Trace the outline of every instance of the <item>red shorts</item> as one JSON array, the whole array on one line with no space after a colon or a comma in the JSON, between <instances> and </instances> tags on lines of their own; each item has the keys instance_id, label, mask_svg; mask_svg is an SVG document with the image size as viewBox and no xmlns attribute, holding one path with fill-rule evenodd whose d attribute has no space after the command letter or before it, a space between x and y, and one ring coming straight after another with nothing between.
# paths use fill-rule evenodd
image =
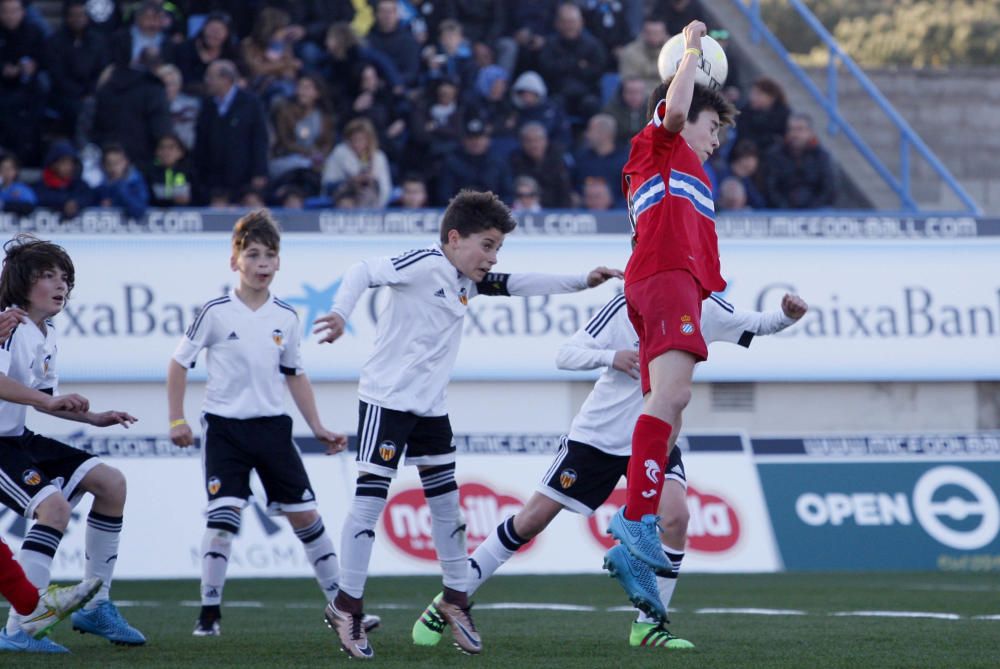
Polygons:
<instances>
[{"instance_id":1,"label":"red shorts","mask_svg":"<svg viewBox=\"0 0 1000 669\"><path fill-rule=\"evenodd\" d=\"M644 395L650 391L649 362L670 350L682 350L692 353L700 363L708 358L707 346L702 334L700 324L702 297L702 290L693 275L684 270L667 270L624 286L629 318L638 335L642 390Z\"/></svg>"}]
</instances>

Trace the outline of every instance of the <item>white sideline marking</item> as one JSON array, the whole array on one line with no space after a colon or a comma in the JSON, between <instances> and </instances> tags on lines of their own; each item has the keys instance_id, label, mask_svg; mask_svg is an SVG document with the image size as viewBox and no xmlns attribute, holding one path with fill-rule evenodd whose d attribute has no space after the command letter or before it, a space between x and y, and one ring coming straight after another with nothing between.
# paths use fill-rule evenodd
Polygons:
<instances>
[{"instance_id":1,"label":"white sideline marking","mask_svg":"<svg viewBox=\"0 0 1000 669\"><path fill-rule=\"evenodd\" d=\"M594 612L598 608L590 606L550 603L532 603L500 602L502 603L482 604L476 604L476 609L503 610L546 610L559 611L582 612Z\"/></svg>"},{"instance_id":2,"label":"white sideline marking","mask_svg":"<svg viewBox=\"0 0 1000 669\"><path fill-rule=\"evenodd\" d=\"M264 603L259 601L225 601L222 606L233 608L264 608ZM187 607L195 607L200 608L202 605L200 601L190 600L184 600L179 603L180 606Z\"/></svg>"},{"instance_id":3,"label":"white sideline marking","mask_svg":"<svg viewBox=\"0 0 1000 669\"><path fill-rule=\"evenodd\" d=\"M975 620L981 620L1000 621L1000 614L995 614L993 615L981 615L972 617Z\"/></svg>"},{"instance_id":4,"label":"white sideline marking","mask_svg":"<svg viewBox=\"0 0 1000 669\"><path fill-rule=\"evenodd\" d=\"M840 617L846 617L850 616L859 617L922 618L926 618L948 620L957 620L962 619L960 615L952 613L924 612L907 611L847 611L843 612L834 612L829 615Z\"/></svg>"},{"instance_id":5,"label":"white sideline marking","mask_svg":"<svg viewBox=\"0 0 1000 669\"><path fill-rule=\"evenodd\" d=\"M914 584L905 587L909 590L926 591L943 591L966 592L991 592L1000 591L999 587L969 585L949 584L938 585L922 584Z\"/></svg>"},{"instance_id":6,"label":"white sideline marking","mask_svg":"<svg viewBox=\"0 0 1000 669\"><path fill-rule=\"evenodd\" d=\"M749 608L704 608L700 609L696 609L694 613L701 614L735 614L776 616L785 615L796 616L807 615L804 611L799 610L781 609Z\"/></svg>"},{"instance_id":7,"label":"white sideline marking","mask_svg":"<svg viewBox=\"0 0 1000 669\"><path fill-rule=\"evenodd\" d=\"M614 607L608 607L604 609L607 612L627 612L632 613L637 612L635 608L631 606L616 606ZM672 607L668 608L668 613L676 613L682 610Z\"/></svg>"},{"instance_id":8,"label":"white sideline marking","mask_svg":"<svg viewBox=\"0 0 1000 669\"><path fill-rule=\"evenodd\" d=\"M161 606L162 603L158 601L144 600L115 600L114 602L117 607L144 607L153 608Z\"/></svg>"}]
</instances>

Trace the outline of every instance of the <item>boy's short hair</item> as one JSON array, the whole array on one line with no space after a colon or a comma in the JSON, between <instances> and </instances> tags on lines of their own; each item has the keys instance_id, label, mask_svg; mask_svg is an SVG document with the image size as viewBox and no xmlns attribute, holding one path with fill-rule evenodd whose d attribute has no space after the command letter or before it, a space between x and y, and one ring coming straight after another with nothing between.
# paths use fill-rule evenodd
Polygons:
<instances>
[{"instance_id":1,"label":"boy's short hair","mask_svg":"<svg viewBox=\"0 0 1000 669\"><path fill-rule=\"evenodd\" d=\"M54 243L42 240L28 233L20 233L3 245L5 256L0 274L0 310L15 306L26 307L31 289L43 271L51 269L63 270L66 274L68 288L66 298L70 295L75 284L75 270L72 260L64 248Z\"/></svg>"},{"instance_id":2,"label":"boy's short hair","mask_svg":"<svg viewBox=\"0 0 1000 669\"><path fill-rule=\"evenodd\" d=\"M261 209L249 213L238 219L233 228L232 241L232 251L234 256L246 249L252 243L259 243L276 252L280 251L280 227L268 209Z\"/></svg>"},{"instance_id":3,"label":"boy's short hair","mask_svg":"<svg viewBox=\"0 0 1000 669\"><path fill-rule=\"evenodd\" d=\"M440 241L447 244L449 231L455 229L462 238L494 228L504 234L510 233L516 226L516 221L512 218L510 210L494 193L469 190L462 190L451 199L443 215L440 228Z\"/></svg>"},{"instance_id":4,"label":"boy's short hair","mask_svg":"<svg viewBox=\"0 0 1000 669\"><path fill-rule=\"evenodd\" d=\"M695 83L690 107L688 111L687 122L695 123L703 110L713 110L717 112L722 127L734 125L736 117L739 113L731 102L723 96L721 92ZM651 119L659 102L664 99L672 79L672 77L654 88L648 99L647 106L647 119Z\"/></svg>"},{"instance_id":5,"label":"boy's short hair","mask_svg":"<svg viewBox=\"0 0 1000 669\"><path fill-rule=\"evenodd\" d=\"M125 148L121 143L113 142L105 144L102 148L102 159L110 154L119 153L128 161L129 157Z\"/></svg>"}]
</instances>

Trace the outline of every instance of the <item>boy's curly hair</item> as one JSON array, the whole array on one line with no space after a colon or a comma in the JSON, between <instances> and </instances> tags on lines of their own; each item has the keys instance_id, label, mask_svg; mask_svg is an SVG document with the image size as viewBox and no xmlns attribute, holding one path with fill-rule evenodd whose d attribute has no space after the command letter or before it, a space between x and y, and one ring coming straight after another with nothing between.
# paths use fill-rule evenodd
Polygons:
<instances>
[{"instance_id":1,"label":"boy's curly hair","mask_svg":"<svg viewBox=\"0 0 1000 669\"><path fill-rule=\"evenodd\" d=\"M43 272L52 269L59 269L67 274L67 299L75 286L75 270L72 260L64 248L54 243L40 239L28 233L20 233L3 245L5 256L0 274L0 308L4 309L13 306L27 307L29 294L33 286Z\"/></svg>"}]
</instances>

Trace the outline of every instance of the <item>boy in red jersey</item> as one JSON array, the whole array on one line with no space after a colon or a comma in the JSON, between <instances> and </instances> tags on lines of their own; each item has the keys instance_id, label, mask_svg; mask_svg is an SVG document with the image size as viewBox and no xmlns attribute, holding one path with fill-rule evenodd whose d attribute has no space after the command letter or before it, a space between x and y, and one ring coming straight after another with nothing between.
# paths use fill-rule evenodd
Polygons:
<instances>
[{"instance_id":1,"label":"boy in red jersey","mask_svg":"<svg viewBox=\"0 0 1000 669\"><path fill-rule=\"evenodd\" d=\"M719 129L732 124L736 111L720 93L694 83L706 24L694 20L684 30L686 51L673 79L658 86L650 98L652 120L632 141L631 153L622 174L622 189L628 201L634 249L626 270L625 292L629 316L640 338L640 371L645 404L633 433L626 506L613 517L608 530L623 544L610 549L604 565L619 580L634 603L643 610L662 612L662 604L646 601L651 590L641 584L671 571L658 537L656 512L663 487L663 475L668 453L680 429L681 414L690 399L694 364L707 359L707 347L700 329L701 302L713 292L724 291L726 284L720 273L718 243L715 230L713 195L702 165L719 145Z\"/></svg>"}]
</instances>

